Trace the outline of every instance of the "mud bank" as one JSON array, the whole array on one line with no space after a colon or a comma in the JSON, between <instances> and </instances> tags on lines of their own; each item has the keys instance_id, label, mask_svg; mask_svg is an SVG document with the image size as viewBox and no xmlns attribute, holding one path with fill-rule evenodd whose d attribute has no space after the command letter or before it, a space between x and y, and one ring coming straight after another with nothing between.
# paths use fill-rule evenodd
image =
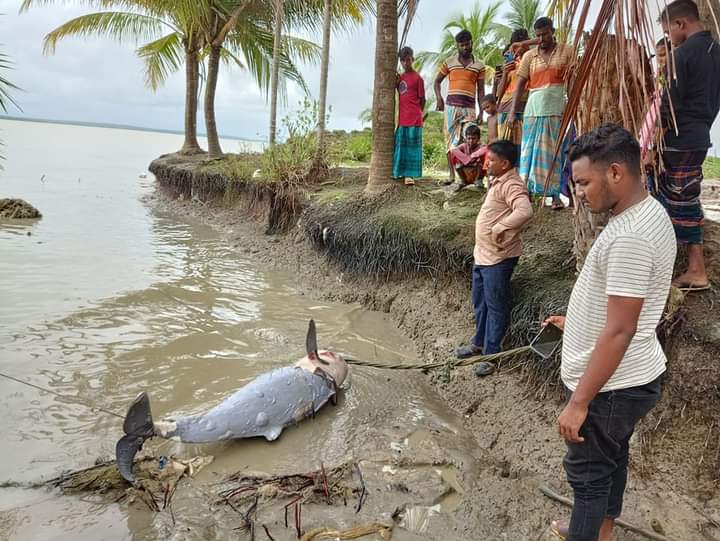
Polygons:
<instances>
[{"instance_id":1,"label":"mud bank","mask_svg":"<svg viewBox=\"0 0 720 541\"><path fill-rule=\"evenodd\" d=\"M195 165L178 167L179 158L168 156L152 163L160 190L151 203L217 227L231 245L274 267L293 270L300 290L312 297L360 303L370 309L388 312L416 345L418 358L428 362L448 358L453 348L473 334L467 271L471 263L472 221L483 195L469 191L447 202L430 184L413 191L393 189L380 200L363 199L364 170L340 169L327 184L312 189L288 227L278 234L266 235L272 215L272 198L260 199L252 176L230 178L218 172L209 183ZM444 517L455 530L427 532L425 539L550 539L547 524L568 512L540 495L537 487L546 484L569 496L561 465L564 446L553 426L561 405L556 363L541 364L533 359L520 359L502 366L493 377L478 381L467 368L428 376L452 409L463 418L464 432L473 440L472 473L467 475L459 505ZM686 299L676 317L663 328L670 358L662 403L642 425L633 442L633 460L623 518L649 529L652 521L658 522L670 540L720 539L720 429L717 413L720 403L720 331L716 291ZM563 309L572 286L574 271L570 255L573 226L568 212L542 214L526 234L526 250L515 277L516 308L508 345L526 342L542 315ZM713 281L718 279L718 225L709 224L707 249ZM638 535L620 532L616 539L642 539Z\"/></svg>"}]
</instances>

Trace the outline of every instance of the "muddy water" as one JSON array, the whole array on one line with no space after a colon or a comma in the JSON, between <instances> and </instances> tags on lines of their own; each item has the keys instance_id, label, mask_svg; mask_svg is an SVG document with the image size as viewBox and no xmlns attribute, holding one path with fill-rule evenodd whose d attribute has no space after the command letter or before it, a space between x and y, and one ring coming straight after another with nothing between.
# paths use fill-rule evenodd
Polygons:
<instances>
[{"instance_id":1,"label":"muddy water","mask_svg":"<svg viewBox=\"0 0 720 541\"><path fill-rule=\"evenodd\" d=\"M308 319L317 320L320 345L362 358L392 362L413 360L413 347L382 314L365 311L358 306L314 302L296 292L292 274L266 270L225 243L214 230L149 207L141 199L153 190L152 175L139 178L151 158L180 146L178 136L117 130L1 121L7 169L0 175L0 196L23 197L42 211L43 220L0 224L0 370L69 397L122 414L130 400L142 389L150 392L154 415L197 412L214 404L258 374L289 363L301 356ZM119 418L0 378L0 415L3 437L0 473L0 538L21 539L148 539L163 538L147 512L132 511L126 506L93 503L48 492L7 487L8 482L33 482L92 464L97 458L111 456L122 425ZM195 446L154 442L156 452L181 456L212 454L216 461L203 475L208 479L242 469L273 472L315 469L320 461L330 465L354 457L381 426L401 428L410 434L426 418L455 432L455 423L419 377L358 370L336 408L327 408L316 418L287 430L276 443L257 440ZM226 149L234 150L238 142L225 142Z\"/></svg>"}]
</instances>

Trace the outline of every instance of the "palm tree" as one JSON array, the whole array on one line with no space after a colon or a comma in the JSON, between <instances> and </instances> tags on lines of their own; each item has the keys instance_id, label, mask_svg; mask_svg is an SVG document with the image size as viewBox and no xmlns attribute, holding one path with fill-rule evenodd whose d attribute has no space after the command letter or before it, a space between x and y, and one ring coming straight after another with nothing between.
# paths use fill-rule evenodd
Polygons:
<instances>
[{"instance_id":1,"label":"palm tree","mask_svg":"<svg viewBox=\"0 0 720 541\"><path fill-rule=\"evenodd\" d=\"M208 62L205 107L210 154L215 157L221 153L214 114L214 99L220 62L237 65L248 70L266 93L269 88L273 41L272 22L263 0L234 2L229 0L222 6L214 0L98 0L90 3L105 8L121 8L125 11L102 11L81 16L65 23L48 34L45 39L45 52L53 52L61 39L72 36L108 35L122 41L130 40L135 43L150 39L154 40L138 48L137 54L145 61L147 85L154 89L160 86L170 74L180 69L184 57L186 62L186 79L185 142L182 151L191 153L199 151L196 134L197 92L199 85L199 62L207 56ZM283 79L293 80L307 90L303 80L293 60L312 61L317 57L318 48L309 41L289 36L282 36L285 42L280 55L279 70ZM20 10L27 10L33 3L50 4L53 0L24 0ZM240 18L240 8L245 8L244 16Z\"/></svg>"},{"instance_id":2,"label":"palm tree","mask_svg":"<svg viewBox=\"0 0 720 541\"><path fill-rule=\"evenodd\" d=\"M497 35L502 39L502 43L507 43L510 38L512 31L516 29L524 29L531 31L536 20L544 14L544 10L542 0L511 0L507 3L510 10L503 18L505 24L498 24L496 30Z\"/></svg>"},{"instance_id":3,"label":"palm tree","mask_svg":"<svg viewBox=\"0 0 720 541\"><path fill-rule=\"evenodd\" d=\"M276 134L277 112L278 90L279 66L279 61L282 32L282 27L284 19L285 0L276 0L275 9L274 31L273 42L273 54L271 80L270 87L271 102L270 115L269 143L271 146L275 144Z\"/></svg>"},{"instance_id":4,"label":"palm tree","mask_svg":"<svg viewBox=\"0 0 720 541\"><path fill-rule=\"evenodd\" d=\"M377 0L376 40L372 124L373 132L370 168L366 191L372 193L382 191L391 180L394 142L394 129L395 93L398 43L398 0Z\"/></svg>"},{"instance_id":5,"label":"palm tree","mask_svg":"<svg viewBox=\"0 0 720 541\"><path fill-rule=\"evenodd\" d=\"M428 69L436 72L444 61L456 53L456 44L454 36L461 30L469 30L473 36L473 54L475 58L482 61L486 66L494 66L502 63L502 50L498 47L504 28L497 22L502 4L499 0L482 9L478 1L468 16L460 13L450 18L444 27L441 45L439 51L424 51L417 54L417 60L422 69ZM486 71L486 78L491 79L495 73L490 69Z\"/></svg>"},{"instance_id":6,"label":"palm tree","mask_svg":"<svg viewBox=\"0 0 720 541\"><path fill-rule=\"evenodd\" d=\"M190 0L105 0L98 3L102 8L121 7L126 11L102 11L78 17L67 22L50 32L44 39L44 53L55 53L58 42L64 38L72 36L88 37L97 34L108 35L120 41L130 40L135 43L149 39L158 38L138 49L138 55L145 61L147 85L155 91L169 74L179 69L184 57L186 67L185 138L180 153L191 154L202 152L197 140L197 91L199 84L199 53L203 46L201 36L197 33L194 11L194 2ZM53 0L24 0L20 7L21 12L29 9L32 4L50 4Z\"/></svg>"},{"instance_id":7,"label":"palm tree","mask_svg":"<svg viewBox=\"0 0 720 541\"><path fill-rule=\"evenodd\" d=\"M11 104L20 110L19 106L10 93L14 90L21 90L16 85L11 82L2 75L0 75L0 108L7 114L9 105ZM12 63L7 54L3 53L0 53L0 72L13 69L12 67ZM0 153L0 159L4 158ZM3 168L0 165L0 170Z\"/></svg>"},{"instance_id":8,"label":"palm tree","mask_svg":"<svg viewBox=\"0 0 720 541\"><path fill-rule=\"evenodd\" d=\"M324 140L326 128L326 114L327 108L326 104L327 96L330 46L332 17L332 0L324 0L323 15L323 31L322 50L319 99L317 125L317 141L316 162L320 162L324 149Z\"/></svg>"}]
</instances>

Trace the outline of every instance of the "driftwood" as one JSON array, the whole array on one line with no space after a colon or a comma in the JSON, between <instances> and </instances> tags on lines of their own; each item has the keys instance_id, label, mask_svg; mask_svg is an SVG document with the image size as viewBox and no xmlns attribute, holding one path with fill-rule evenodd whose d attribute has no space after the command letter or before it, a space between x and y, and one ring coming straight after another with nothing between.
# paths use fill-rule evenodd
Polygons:
<instances>
[{"instance_id":1,"label":"driftwood","mask_svg":"<svg viewBox=\"0 0 720 541\"><path fill-rule=\"evenodd\" d=\"M643 529L619 518L615 520L615 524L627 530L656 541L672 541L667 537L648 530ZM555 492L547 486L540 486L539 488L540 492L549 498L571 508L573 507L573 501Z\"/></svg>"},{"instance_id":2,"label":"driftwood","mask_svg":"<svg viewBox=\"0 0 720 541\"><path fill-rule=\"evenodd\" d=\"M322 539L335 540L349 540L356 539L370 535L379 534L384 541L391 541L393 527L382 523L375 523L344 530L339 530L324 528L318 528L311 530L302 536L300 541L313 541Z\"/></svg>"}]
</instances>

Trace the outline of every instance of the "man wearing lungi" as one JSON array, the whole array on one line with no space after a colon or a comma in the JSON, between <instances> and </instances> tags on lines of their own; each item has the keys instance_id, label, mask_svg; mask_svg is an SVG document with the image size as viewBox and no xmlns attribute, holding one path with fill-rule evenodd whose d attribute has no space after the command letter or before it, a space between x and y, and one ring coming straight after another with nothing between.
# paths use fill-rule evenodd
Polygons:
<instances>
[{"instance_id":1,"label":"man wearing lungi","mask_svg":"<svg viewBox=\"0 0 720 541\"><path fill-rule=\"evenodd\" d=\"M704 290L710 287L704 263L703 246L703 225L704 217L700 199L703 177L702 166L711 145L710 130L720 108L720 45L704 27L699 18L697 5L691 0L677 0L667 5L660 18L665 33L670 39L674 48L674 72L677 77L671 77L663 98L661 110L662 125L665 131L662 158L664 171L659 175L656 196L666 209L673 223L678 243L687 246L688 269L673 281L674 286L688 290Z\"/></svg>"},{"instance_id":2,"label":"man wearing lungi","mask_svg":"<svg viewBox=\"0 0 720 541\"><path fill-rule=\"evenodd\" d=\"M483 62L475 58L472 52L473 48L473 39L471 33L466 30L462 30L454 37L457 44L458 54L446 60L441 66L435 81L434 87L438 111L444 111L444 130L447 147L449 178L447 184L452 184L455 180L455 173L450 154L453 148L457 147L463 140L465 126L469 124L479 122L482 116L478 114L477 106L480 100L485 94L485 66ZM446 101L442 98L441 83L447 76L448 88Z\"/></svg>"}]
</instances>

